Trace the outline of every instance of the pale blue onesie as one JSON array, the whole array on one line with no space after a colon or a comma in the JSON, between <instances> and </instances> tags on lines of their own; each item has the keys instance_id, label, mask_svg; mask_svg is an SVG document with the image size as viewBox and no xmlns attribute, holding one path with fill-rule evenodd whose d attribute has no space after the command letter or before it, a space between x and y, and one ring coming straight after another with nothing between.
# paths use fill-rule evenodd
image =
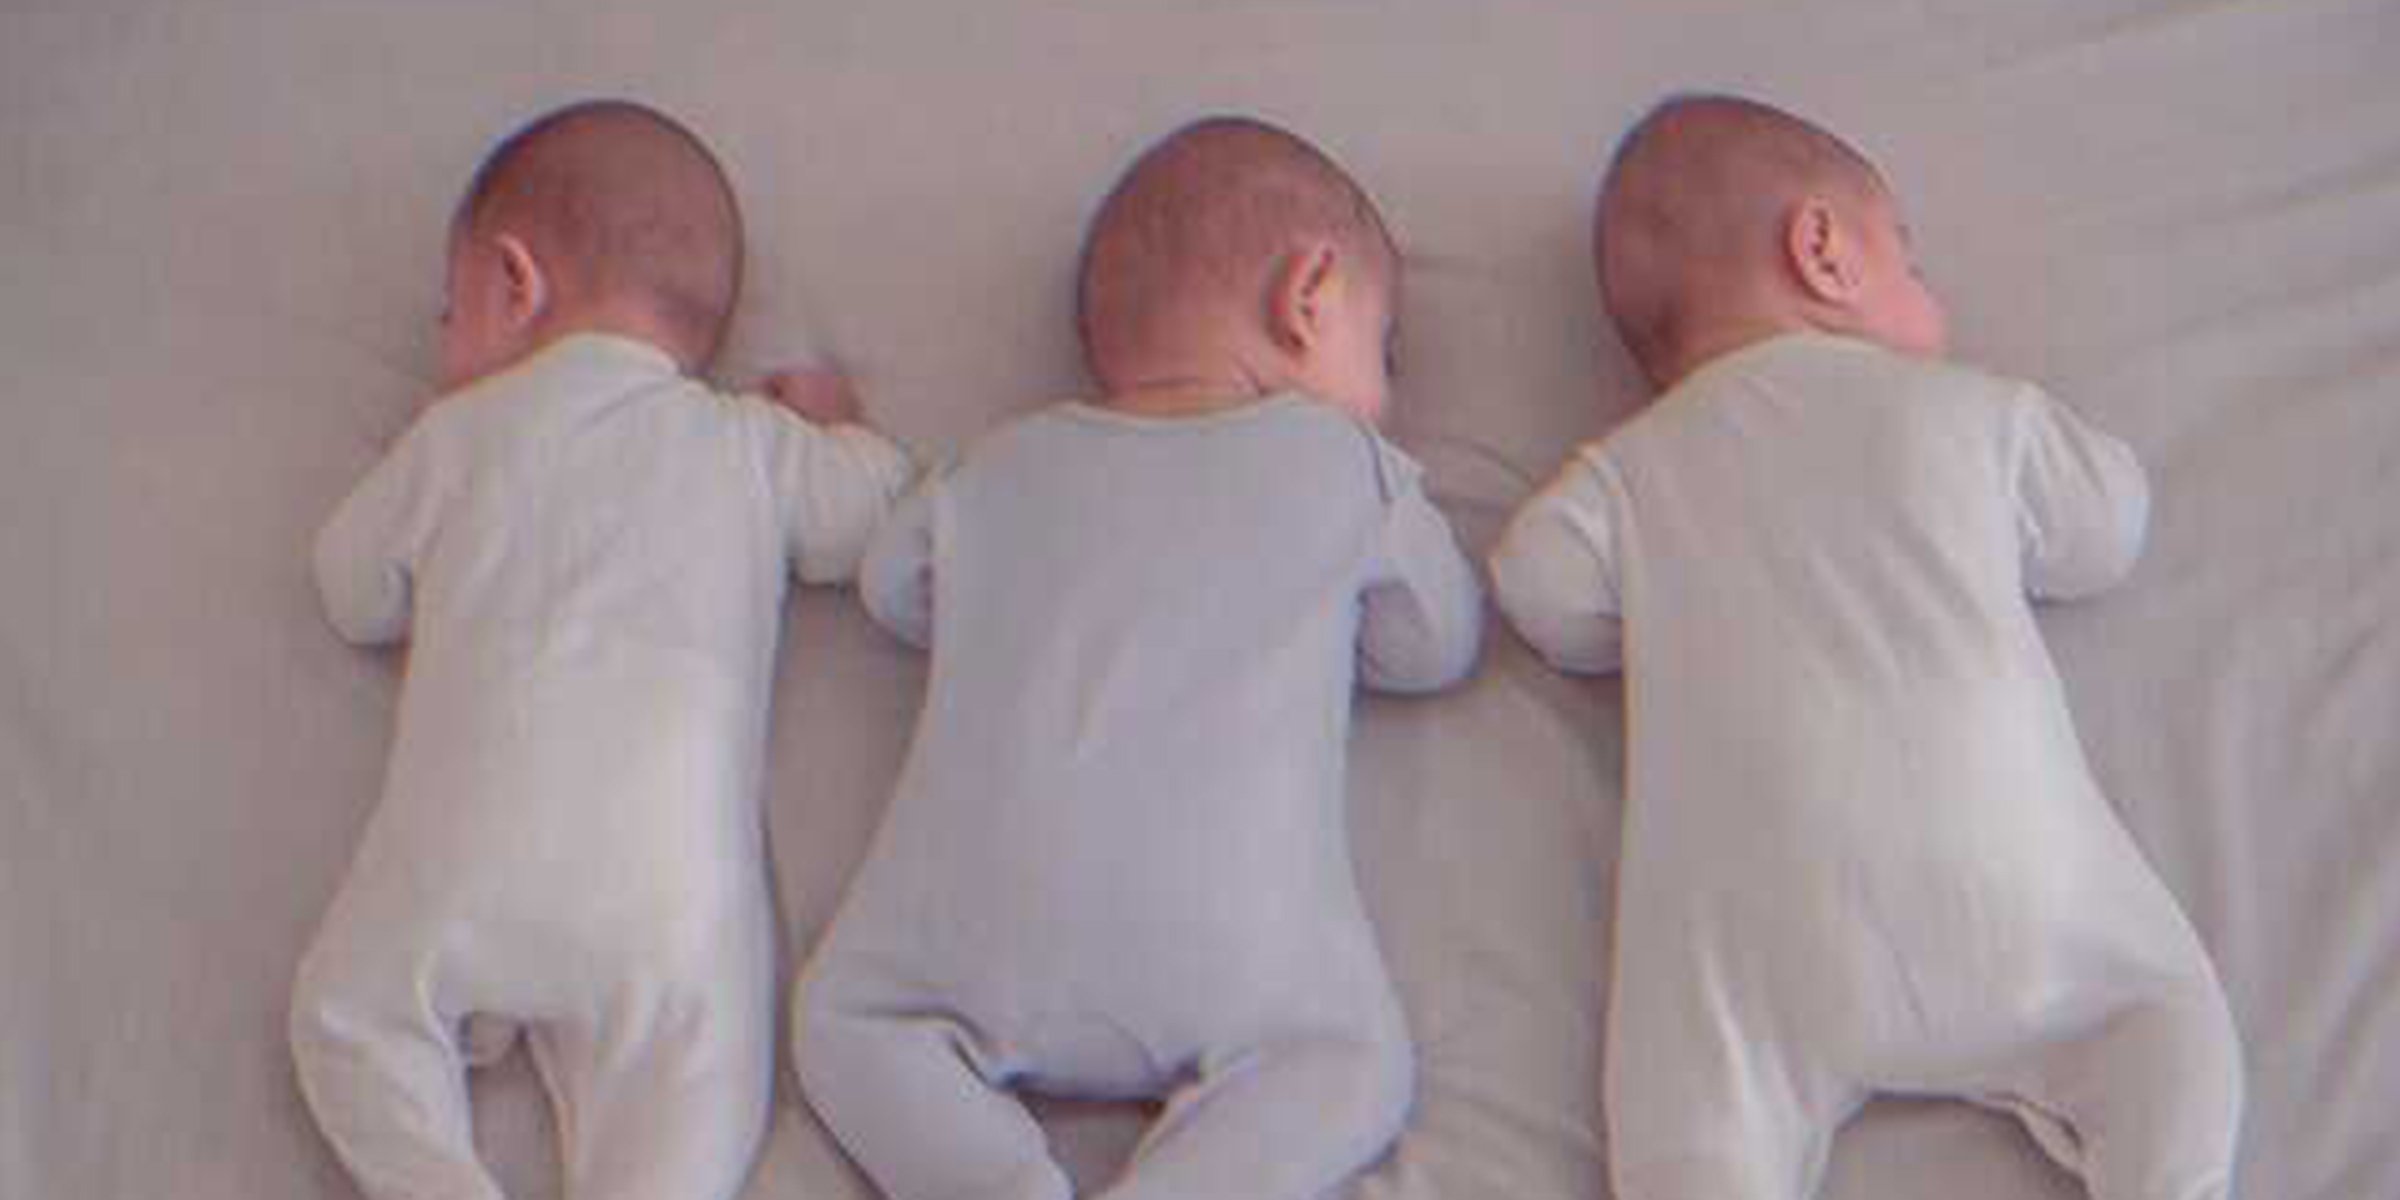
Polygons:
<instances>
[{"instance_id":1,"label":"pale blue onesie","mask_svg":"<svg viewBox=\"0 0 2400 1200\"><path fill-rule=\"evenodd\" d=\"M1109 1198L1317 1200L1390 1144L1411 1101L1411 1049L1352 872L1343 799L1353 679L1394 691L1426 691L1454 683L1474 664L1481 625L1480 586L1445 522L1419 490L1417 468L1370 429L1330 407L1286 394L1210 417L1150 419L1065 403L1005 426L906 500L871 542L859 587L872 614L902 638L932 648L931 680L906 766L880 832L801 982L794 1054L808 1097L840 1141L893 1200L1064 1200L1070 1187L1011 1088L1090 1097L1166 1097L1166 1108Z\"/></svg>"}]
</instances>

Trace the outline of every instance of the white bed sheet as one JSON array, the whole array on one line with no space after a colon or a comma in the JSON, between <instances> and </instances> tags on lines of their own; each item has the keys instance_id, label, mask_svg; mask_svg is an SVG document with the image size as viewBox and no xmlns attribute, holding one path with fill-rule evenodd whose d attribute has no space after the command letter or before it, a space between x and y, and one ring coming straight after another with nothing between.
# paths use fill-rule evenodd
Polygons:
<instances>
[{"instance_id":1,"label":"white bed sheet","mask_svg":"<svg viewBox=\"0 0 2400 1200\"><path fill-rule=\"evenodd\" d=\"M728 158L750 217L752 282L727 374L817 352L841 355L894 429L932 451L1079 386L1065 288L1083 215L1129 152L1189 116L1230 109L1282 119L1333 149L1376 193L1409 251L1399 434L1471 540L1632 395L1623 355L1595 324L1584 238L1594 172L1621 127L1666 89L1735 86L1814 114L1861 143L1895 177L1968 355L2042 380L2138 445L2159 489L2152 553L2129 589L2046 619L2102 779L2217 955L2247 1039L2252 1088L2242 1192L2282 1200L2400 1197L2400 540L2400 7L2388 1L1644 3L746 3L13 0L0 8L0 944L0 1197L348 1197L295 1094L281 1031L290 972L374 799L396 681L391 662L344 648L322 626L303 566L308 538L425 386L446 209L483 148L527 115L586 94L635 94L688 118ZM1606 1194L1595 1084L1621 756L1619 689L1553 677L1504 633L1463 692L1363 707L1353 796L1364 877L1422 1049L1422 1096L1408 1137L1362 1188L1369 1197L1586 1200ZM897 767L924 668L830 593L794 603L778 699L768 816L793 956L827 917ZM1876 1108L1841 1142L1828 1197L1933 1193L1971 1200L2077 1195L2005 1121L1943 1104ZM539 1093L517 1062L481 1084L484 1142L519 1196L555 1195ZM785 1078L753 1197L864 1197ZM1083 1178L1104 1178L1139 1114L1065 1106L1050 1116Z\"/></svg>"}]
</instances>

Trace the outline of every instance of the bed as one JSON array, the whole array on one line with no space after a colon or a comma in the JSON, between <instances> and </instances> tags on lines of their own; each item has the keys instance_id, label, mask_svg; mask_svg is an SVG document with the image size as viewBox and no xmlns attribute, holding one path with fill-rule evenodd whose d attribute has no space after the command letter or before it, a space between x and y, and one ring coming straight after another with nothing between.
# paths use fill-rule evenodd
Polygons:
<instances>
[{"instance_id":1,"label":"bed","mask_svg":"<svg viewBox=\"0 0 2400 1200\"><path fill-rule=\"evenodd\" d=\"M1585 251L1593 179L1618 131L1667 90L1733 88L1787 105L1850 135L1893 176L1966 356L2039 379L2139 448L2159 495L2150 553L2128 588L2043 615L2100 778L2215 955L2245 1036L2250 1085L2240 1193L2277 1200L2400 1197L2400 468L2400 8L2385 0L1641 2L751 3L20 0L0 15L0 1195L347 1198L354 1195L298 1100L282 1031L291 972L372 804L390 725L398 664L338 643L320 619L305 563L312 530L409 415L430 374L446 212L483 148L534 112L591 94L643 97L703 130L728 161L750 220L750 287L722 376L834 355L860 378L878 418L929 455L1080 387L1066 286L1082 221L1105 183L1139 145L1204 112L1262 114L1319 139L1376 193L1409 256L1396 432L1469 543L1486 546L1512 503L1636 395L1624 353L1599 326ZM1594 1200L1607 1194L1596 1085L1623 752L1619 685L1555 676L1497 626L1478 674L1444 697L1361 701L1351 796L1362 875L1422 1055L1420 1098L1405 1139L1357 1188L1371 1200ZM808 592L789 610L766 798L788 969L827 919L894 778L925 668L837 592ZM1959 1106L1911 1101L1875 1106L1841 1140L1825 1196L2025 1200L2081 1194L2006 1120ZM479 1079L478 1134L515 1197L557 1195L544 1105L521 1057ZM785 1071L750 1197L871 1196L809 1115ZM1081 1180L1104 1181L1140 1126L1138 1109L1050 1104L1045 1120Z\"/></svg>"}]
</instances>

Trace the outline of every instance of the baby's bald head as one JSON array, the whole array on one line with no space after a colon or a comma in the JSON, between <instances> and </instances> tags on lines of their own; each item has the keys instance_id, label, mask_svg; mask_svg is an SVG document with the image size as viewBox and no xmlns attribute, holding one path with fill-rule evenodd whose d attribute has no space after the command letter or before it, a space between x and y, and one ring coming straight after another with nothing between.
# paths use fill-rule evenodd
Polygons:
<instances>
[{"instance_id":1,"label":"baby's bald head","mask_svg":"<svg viewBox=\"0 0 2400 1200\"><path fill-rule=\"evenodd\" d=\"M1656 107L1626 135L1607 171L1595 217L1594 244L1606 306L1629 350L1655 379L1713 305L1740 299L1785 273L1787 225L1798 205L1815 198L1837 205L1863 205L1883 196L1885 184L1871 162L1841 139L1804 120L1765 104L1726 95L1672 98Z\"/></svg>"},{"instance_id":2,"label":"baby's bald head","mask_svg":"<svg viewBox=\"0 0 2400 1200\"><path fill-rule=\"evenodd\" d=\"M724 336L740 287L743 253L741 219L731 187L718 161L696 135L666 115L633 102L605 100L577 104L541 117L500 143L478 168L454 219L453 239L503 234L519 240L539 263L555 301L565 310L635 311L686 369L696 370L713 357Z\"/></svg>"},{"instance_id":3,"label":"baby's bald head","mask_svg":"<svg viewBox=\"0 0 2400 1200\"><path fill-rule=\"evenodd\" d=\"M1078 323L1090 370L1111 391L1144 375L1145 363L1191 337L1194 330L1263 318L1276 277L1290 256L1312 245L1331 245L1345 258L1346 269L1373 271L1386 286L1397 276L1397 253L1369 196L1335 162L1304 139L1262 121L1221 116L1187 125L1148 150L1130 167L1100 206L1086 237L1078 286Z\"/></svg>"}]
</instances>

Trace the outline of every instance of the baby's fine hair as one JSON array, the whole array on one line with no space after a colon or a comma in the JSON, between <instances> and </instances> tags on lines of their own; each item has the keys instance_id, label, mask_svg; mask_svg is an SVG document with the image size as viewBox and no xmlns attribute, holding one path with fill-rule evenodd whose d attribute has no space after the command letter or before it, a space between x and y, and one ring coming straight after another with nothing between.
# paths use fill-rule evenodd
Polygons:
<instances>
[{"instance_id":1,"label":"baby's fine hair","mask_svg":"<svg viewBox=\"0 0 2400 1200\"><path fill-rule=\"evenodd\" d=\"M1628 348L1640 362L1651 362L1674 346L1693 294L1774 259L1791 206L1811 194L1861 195L1882 192L1885 183L1874 165L1850 144L1817 125L1769 104L1733 95L1693 93L1669 96L1636 122L1618 144L1603 177L1594 216L1593 247L1608 310Z\"/></svg>"},{"instance_id":2,"label":"baby's fine hair","mask_svg":"<svg viewBox=\"0 0 2400 1200\"><path fill-rule=\"evenodd\" d=\"M1138 355L1161 323L1190 315L1196 301L1245 303L1263 295L1283 257L1308 239L1325 239L1361 261L1396 265L1397 253L1370 197L1330 156L1301 137L1264 121L1240 116L1214 116L1180 127L1139 156L1109 192L1089 224L1077 282L1077 326L1092 370L1105 382L1111 365Z\"/></svg>"},{"instance_id":3,"label":"baby's fine hair","mask_svg":"<svg viewBox=\"0 0 2400 1200\"><path fill-rule=\"evenodd\" d=\"M571 299L632 300L646 305L676 344L671 347L689 366L705 363L721 344L740 290L743 256L742 221L731 186L718 159L690 129L655 109L627 100L603 99L573 104L537 118L503 140L476 169L454 219L454 236L502 231L520 238Z\"/></svg>"}]
</instances>

